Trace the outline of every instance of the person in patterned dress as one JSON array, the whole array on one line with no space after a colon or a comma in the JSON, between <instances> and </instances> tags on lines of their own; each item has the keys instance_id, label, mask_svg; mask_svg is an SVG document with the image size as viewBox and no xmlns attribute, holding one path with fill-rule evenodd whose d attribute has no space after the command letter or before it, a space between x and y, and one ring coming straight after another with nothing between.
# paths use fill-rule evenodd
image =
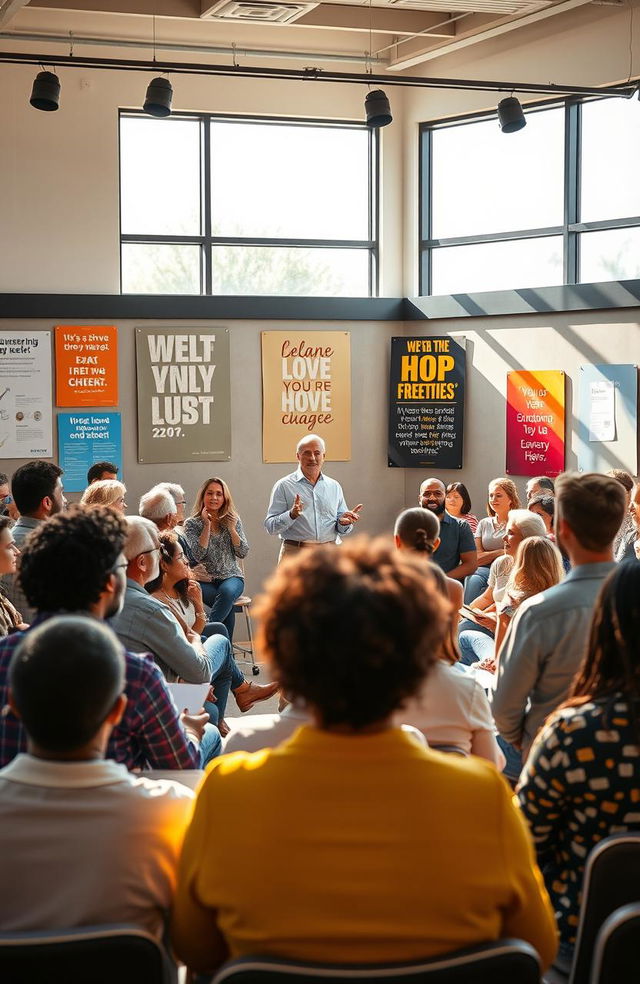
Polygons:
<instances>
[{"instance_id":1,"label":"person in patterned dress","mask_svg":"<svg viewBox=\"0 0 640 984\"><path fill-rule=\"evenodd\" d=\"M604 583L596 603L586 655L574 681L569 698L547 721L537 737L521 778L517 793L534 838L537 855L556 914L561 942L560 955L570 961L575 943L585 863L589 852L599 841L613 833L640 829L640 596L640 562L632 561L619 565Z\"/></svg>"}]
</instances>

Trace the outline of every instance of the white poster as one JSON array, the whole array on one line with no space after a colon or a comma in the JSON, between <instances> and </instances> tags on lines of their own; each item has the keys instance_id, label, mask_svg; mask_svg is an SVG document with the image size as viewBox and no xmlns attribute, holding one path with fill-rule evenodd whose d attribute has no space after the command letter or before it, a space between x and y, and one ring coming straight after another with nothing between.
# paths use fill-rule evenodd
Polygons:
<instances>
[{"instance_id":1,"label":"white poster","mask_svg":"<svg viewBox=\"0 0 640 984\"><path fill-rule=\"evenodd\" d=\"M590 382L589 442L615 441L615 389L614 382L610 380L599 380Z\"/></svg>"},{"instance_id":2,"label":"white poster","mask_svg":"<svg viewBox=\"0 0 640 984\"><path fill-rule=\"evenodd\" d=\"M51 348L51 331L20 332L0 332L0 458L53 458Z\"/></svg>"}]
</instances>

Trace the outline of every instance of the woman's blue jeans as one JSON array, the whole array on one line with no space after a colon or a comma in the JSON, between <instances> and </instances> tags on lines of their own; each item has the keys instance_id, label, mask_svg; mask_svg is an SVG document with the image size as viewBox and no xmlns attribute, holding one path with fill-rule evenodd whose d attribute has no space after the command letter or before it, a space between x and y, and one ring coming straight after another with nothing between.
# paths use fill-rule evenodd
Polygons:
<instances>
[{"instance_id":1,"label":"woman's blue jeans","mask_svg":"<svg viewBox=\"0 0 640 984\"><path fill-rule=\"evenodd\" d=\"M244 591L244 578L235 576L222 579L215 579L211 582L199 582L202 590L204 604L210 606L209 621L220 621L226 626L230 639L232 639L235 622L234 604Z\"/></svg>"},{"instance_id":2,"label":"woman's blue jeans","mask_svg":"<svg viewBox=\"0 0 640 984\"><path fill-rule=\"evenodd\" d=\"M479 566L474 573L467 576L464 585L464 604L469 605L486 590L488 585L489 571L489 566Z\"/></svg>"},{"instance_id":3,"label":"woman's blue jeans","mask_svg":"<svg viewBox=\"0 0 640 984\"><path fill-rule=\"evenodd\" d=\"M495 641L493 635L480 631L481 627L478 626L471 630L464 630L460 632L458 639L458 646L460 653L460 662L467 666L471 666L476 662L486 658L493 658L495 651Z\"/></svg>"},{"instance_id":4,"label":"woman's blue jeans","mask_svg":"<svg viewBox=\"0 0 640 984\"><path fill-rule=\"evenodd\" d=\"M216 703L205 701L205 707L213 724L217 724L224 715L230 690L235 690L244 683L244 677L234 660L231 646L229 640L225 635L211 635L203 644L204 650L210 661L212 670L211 681L215 688Z\"/></svg>"}]
</instances>

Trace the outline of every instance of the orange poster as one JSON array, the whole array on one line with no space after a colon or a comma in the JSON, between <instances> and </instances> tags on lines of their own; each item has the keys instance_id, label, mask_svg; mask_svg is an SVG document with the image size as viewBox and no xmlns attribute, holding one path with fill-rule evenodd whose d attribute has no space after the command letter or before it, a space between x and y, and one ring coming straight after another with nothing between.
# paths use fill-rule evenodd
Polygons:
<instances>
[{"instance_id":1,"label":"orange poster","mask_svg":"<svg viewBox=\"0 0 640 984\"><path fill-rule=\"evenodd\" d=\"M77 326L57 325L55 329L56 405L62 407L97 407L118 405L118 363L117 330L116 326Z\"/></svg>"}]
</instances>

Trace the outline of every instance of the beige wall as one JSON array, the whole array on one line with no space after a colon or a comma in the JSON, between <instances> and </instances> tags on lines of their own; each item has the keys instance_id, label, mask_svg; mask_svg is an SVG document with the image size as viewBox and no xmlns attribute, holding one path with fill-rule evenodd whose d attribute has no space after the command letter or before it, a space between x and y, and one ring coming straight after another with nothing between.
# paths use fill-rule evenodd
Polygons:
<instances>
[{"instance_id":1,"label":"beige wall","mask_svg":"<svg viewBox=\"0 0 640 984\"><path fill-rule=\"evenodd\" d=\"M35 71L34 67L1 65L3 96L0 105L2 207L0 217L0 292L119 293L119 223L118 108L140 108L149 79L145 73L59 69L62 88L60 109L54 113L37 112L28 104ZM212 78L186 75L174 78L174 110L292 116L354 120L363 119L366 87L287 81ZM400 99L395 107L397 125L382 132L381 209L382 249L381 296L400 296L402 287L402 120ZM313 161L309 160L309 181L313 186ZM259 151L256 147L256 169L259 174Z\"/></svg>"}]
</instances>

